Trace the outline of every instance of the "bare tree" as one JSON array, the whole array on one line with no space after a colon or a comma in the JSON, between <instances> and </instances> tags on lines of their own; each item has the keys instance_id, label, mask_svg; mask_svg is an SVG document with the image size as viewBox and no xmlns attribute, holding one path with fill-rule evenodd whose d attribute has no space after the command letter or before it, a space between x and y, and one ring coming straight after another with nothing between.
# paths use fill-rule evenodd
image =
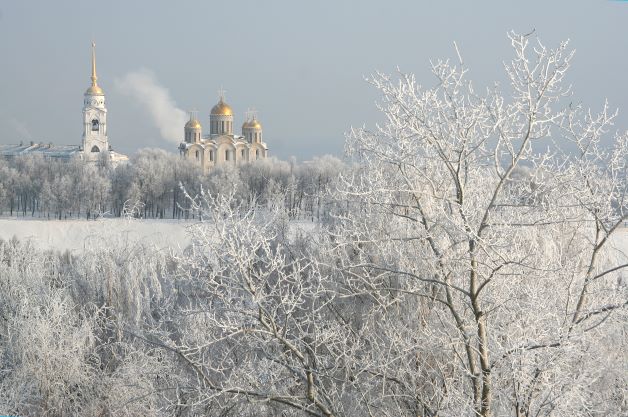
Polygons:
<instances>
[{"instance_id":1,"label":"bare tree","mask_svg":"<svg viewBox=\"0 0 628 417\"><path fill-rule=\"evenodd\" d=\"M431 65L437 82L434 88L420 88L412 75L400 74L398 79L379 73L370 81L382 94L381 109L387 121L375 131L352 130L346 147L361 167L346 179L343 193L352 209L339 218L335 230L343 271L354 278L355 291L370 292L379 302L382 316L390 312L391 305L416 300L407 332L391 329L391 350L413 369L395 363L379 372L395 378L408 395L416 395L425 415L597 415L622 414L627 406L623 401L608 401L598 387L621 393L627 380L606 359L625 349L625 324L626 285L617 281L628 259L614 248L613 236L628 216L626 166L628 159L628 135L617 135L609 147L601 146L614 117L605 107L598 115L570 103L563 79L573 55L564 42L557 49L548 49L530 35L509 34L515 57L505 67L511 90L508 95L495 86L480 95L466 77L464 62L437 61Z\"/></svg>"}]
</instances>

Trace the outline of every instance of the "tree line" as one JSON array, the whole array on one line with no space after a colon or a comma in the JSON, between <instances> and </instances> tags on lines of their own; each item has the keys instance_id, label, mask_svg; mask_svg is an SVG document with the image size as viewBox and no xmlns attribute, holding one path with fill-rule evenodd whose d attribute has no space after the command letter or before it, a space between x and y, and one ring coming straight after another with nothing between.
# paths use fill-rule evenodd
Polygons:
<instances>
[{"instance_id":1,"label":"tree line","mask_svg":"<svg viewBox=\"0 0 628 417\"><path fill-rule=\"evenodd\" d=\"M135 217L150 218L194 218L197 214L190 210L190 200L185 194L195 197L203 190L208 193L220 193L233 189L239 204L265 206L279 203L286 206L292 219L320 220L325 212L324 194L345 167L343 161L331 156L324 156L305 163L287 162L272 158L238 166L221 167L204 174L196 164L171 153L158 149L142 149L128 163L113 167L104 160L95 163L85 163L78 159L62 160L34 155L24 155L0 160L0 214L62 219L75 218L93 218L103 216L119 217L132 210Z\"/></svg>"}]
</instances>

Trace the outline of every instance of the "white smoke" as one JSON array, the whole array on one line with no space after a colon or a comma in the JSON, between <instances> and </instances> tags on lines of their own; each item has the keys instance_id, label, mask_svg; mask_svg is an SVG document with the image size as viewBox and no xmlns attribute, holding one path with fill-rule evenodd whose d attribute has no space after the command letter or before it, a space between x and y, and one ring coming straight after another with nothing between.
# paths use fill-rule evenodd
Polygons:
<instances>
[{"instance_id":1,"label":"white smoke","mask_svg":"<svg viewBox=\"0 0 628 417\"><path fill-rule=\"evenodd\" d=\"M32 136L26 124L25 124L18 120L14 118L10 118L10 122L13 126L15 130L18 134L21 140L22 139L31 140Z\"/></svg>"},{"instance_id":2,"label":"white smoke","mask_svg":"<svg viewBox=\"0 0 628 417\"><path fill-rule=\"evenodd\" d=\"M177 143L181 141L183 127L187 120L186 112L178 108L165 87L159 85L154 74L150 70L143 69L126 74L122 79L115 79L116 88L121 92L135 99L142 107L146 108L158 128L163 139Z\"/></svg>"}]
</instances>

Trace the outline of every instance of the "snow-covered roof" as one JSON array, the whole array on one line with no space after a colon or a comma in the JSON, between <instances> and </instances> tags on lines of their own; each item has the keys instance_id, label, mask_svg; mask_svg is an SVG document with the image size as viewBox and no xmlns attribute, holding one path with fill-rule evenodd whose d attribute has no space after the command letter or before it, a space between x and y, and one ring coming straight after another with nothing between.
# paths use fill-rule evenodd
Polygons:
<instances>
[{"instance_id":1,"label":"snow-covered roof","mask_svg":"<svg viewBox=\"0 0 628 417\"><path fill-rule=\"evenodd\" d=\"M76 145L57 145L32 142L28 144L0 144L0 155L6 157L12 157L29 154L38 154L45 157L60 158L70 158L79 152L80 152L80 147Z\"/></svg>"}]
</instances>

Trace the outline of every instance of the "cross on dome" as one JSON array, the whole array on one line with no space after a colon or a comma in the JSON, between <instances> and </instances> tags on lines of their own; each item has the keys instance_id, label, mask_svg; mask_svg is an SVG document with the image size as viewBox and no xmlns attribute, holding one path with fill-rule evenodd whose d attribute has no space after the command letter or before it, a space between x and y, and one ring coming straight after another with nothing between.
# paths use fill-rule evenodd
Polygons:
<instances>
[{"instance_id":1,"label":"cross on dome","mask_svg":"<svg viewBox=\"0 0 628 417\"><path fill-rule=\"evenodd\" d=\"M226 89L225 91L222 86L221 86L218 91L219 97L221 102L225 100Z\"/></svg>"}]
</instances>

